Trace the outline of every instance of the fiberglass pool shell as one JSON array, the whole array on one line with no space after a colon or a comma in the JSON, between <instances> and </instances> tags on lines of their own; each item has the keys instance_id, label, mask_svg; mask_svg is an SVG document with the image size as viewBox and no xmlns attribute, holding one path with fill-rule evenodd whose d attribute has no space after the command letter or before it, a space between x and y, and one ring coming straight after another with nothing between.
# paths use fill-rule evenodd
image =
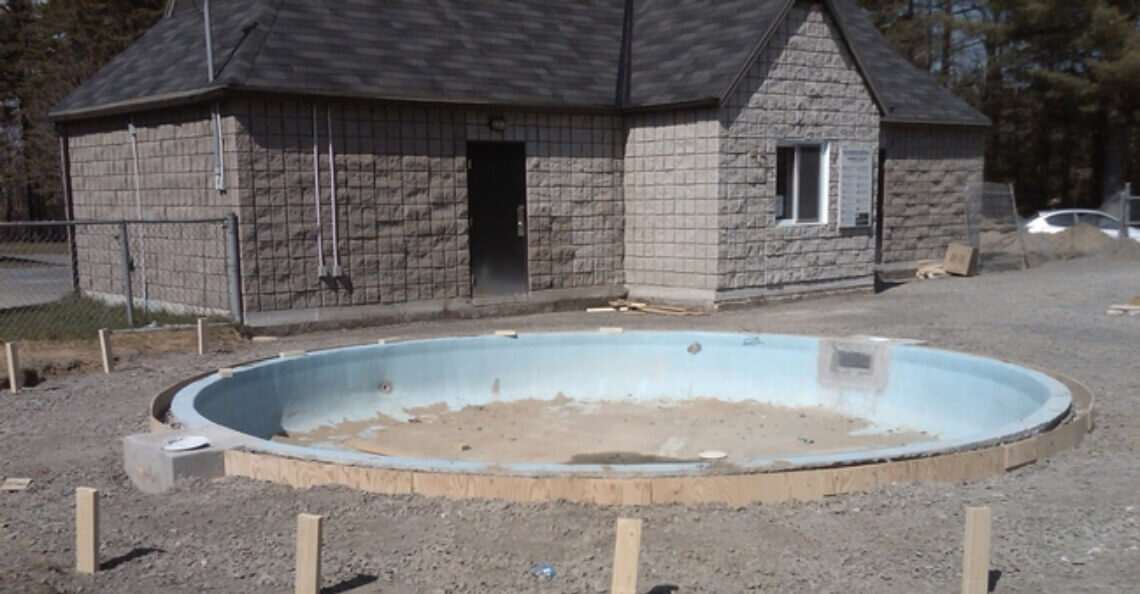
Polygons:
<instances>
[{"instance_id":1,"label":"fiberglass pool shell","mask_svg":"<svg viewBox=\"0 0 1140 594\"><path fill-rule=\"evenodd\" d=\"M436 338L337 348L262 361L234 368L232 378L214 373L191 382L175 392L169 412L186 429L225 433L250 450L314 460L429 472L491 472L508 475L604 475L649 476L686 475L712 471L725 463L691 462L611 465L526 462L509 463L388 456L332 447L308 447L269 440L283 432L302 432L347 421L365 421L381 414L397 420L409 420L408 410L445 403L450 410L520 399L551 400L562 397L584 402L616 400L655 403L710 397L728 402L755 401L786 407L821 407L864 420L878 430L899 429L926 432L930 439L882 448L727 460L735 472L846 465L957 452L1016 440L1049 428L1066 418L1073 402L1066 386L1041 372L987 358L878 340L832 339L788 335L641 331L545 333Z\"/></svg>"}]
</instances>

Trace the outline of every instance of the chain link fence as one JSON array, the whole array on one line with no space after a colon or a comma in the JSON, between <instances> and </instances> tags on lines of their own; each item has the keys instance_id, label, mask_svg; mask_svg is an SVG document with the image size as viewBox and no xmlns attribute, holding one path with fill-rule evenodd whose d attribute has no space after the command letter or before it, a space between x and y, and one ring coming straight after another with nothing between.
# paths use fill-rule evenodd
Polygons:
<instances>
[{"instance_id":1,"label":"chain link fence","mask_svg":"<svg viewBox=\"0 0 1140 594\"><path fill-rule=\"evenodd\" d=\"M1126 188L1107 212L1091 210L1062 215L1055 220L1051 217L1046 219L1054 232L1034 232L1027 224L1032 218L1023 218L1018 214L1014 187L1010 184L985 183L972 188L966 203L966 224L969 244L977 250L979 269L993 271L1037 266L1047 261L1077 258L1112 249L1118 238L1128 233L1120 224L1121 220L1137 221L1140 198L1130 196L1130 191Z\"/></svg>"},{"instance_id":2,"label":"chain link fence","mask_svg":"<svg viewBox=\"0 0 1140 594\"><path fill-rule=\"evenodd\" d=\"M136 221L55 221L0 223L0 341L91 338L101 328L121 328L188 323L202 316L241 322L241 300L237 253L236 219L232 216L216 219Z\"/></svg>"},{"instance_id":3,"label":"chain link fence","mask_svg":"<svg viewBox=\"0 0 1140 594\"><path fill-rule=\"evenodd\" d=\"M1015 193L1012 184L984 183L972 188L966 203L966 224L969 244L977 250L979 268L985 270L1000 270L1027 267L1031 265L1026 243L1025 221L1017 214Z\"/></svg>"}]
</instances>

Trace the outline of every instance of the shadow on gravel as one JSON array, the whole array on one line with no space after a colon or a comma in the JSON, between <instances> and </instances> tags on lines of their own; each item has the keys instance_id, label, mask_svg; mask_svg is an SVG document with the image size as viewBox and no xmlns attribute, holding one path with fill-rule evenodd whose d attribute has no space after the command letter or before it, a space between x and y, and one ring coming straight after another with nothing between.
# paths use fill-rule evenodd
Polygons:
<instances>
[{"instance_id":1,"label":"shadow on gravel","mask_svg":"<svg viewBox=\"0 0 1140 594\"><path fill-rule=\"evenodd\" d=\"M1002 570L991 569L988 573L987 592L994 592L996 589L1002 575Z\"/></svg>"},{"instance_id":2,"label":"shadow on gravel","mask_svg":"<svg viewBox=\"0 0 1140 594\"><path fill-rule=\"evenodd\" d=\"M649 590L646 594L672 594L680 590L679 586L673 585L658 585Z\"/></svg>"},{"instance_id":3,"label":"shadow on gravel","mask_svg":"<svg viewBox=\"0 0 1140 594\"><path fill-rule=\"evenodd\" d=\"M164 549L153 547L137 547L124 554L102 562L98 568L102 571L110 570L123 564L154 553L166 553Z\"/></svg>"},{"instance_id":4,"label":"shadow on gravel","mask_svg":"<svg viewBox=\"0 0 1140 594\"><path fill-rule=\"evenodd\" d=\"M907 284L903 281L884 280L879 274L875 274L874 279L874 285L873 290L874 294L880 294L896 287Z\"/></svg>"},{"instance_id":5,"label":"shadow on gravel","mask_svg":"<svg viewBox=\"0 0 1140 594\"><path fill-rule=\"evenodd\" d=\"M320 589L320 594L338 594L352 590L377 581L377 577L373 575L362 574L358 574L353 577L336 584L325 587Z\"/></svg>"}]
</instances>

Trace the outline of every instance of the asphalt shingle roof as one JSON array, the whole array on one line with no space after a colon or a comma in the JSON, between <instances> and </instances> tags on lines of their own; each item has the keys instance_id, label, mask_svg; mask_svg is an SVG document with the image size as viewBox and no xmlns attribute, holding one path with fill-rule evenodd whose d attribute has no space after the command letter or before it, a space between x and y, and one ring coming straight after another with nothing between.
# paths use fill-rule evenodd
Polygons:
<instances>
[{"instance_id":1,"label":"asphalt shingle roof","mask_svg":"<svg viewBox=\"0 0 1140 594\"><path fill-rule=\"evenodd\" d=\"M201 14L194 9L180 10L159 22L100 71L57 104L50 115L59 119L77 119L114 111L128 111L230 89L441 102L581 108L613 108L713 102L725 96L770 30L782 17L793 0L631 0L632 14L626 15L626 0L373 0L213 0L211 13L216 79L208 84ZM898 55L852 0L827 0L884 112L893 121L986 124L986 118Z\"/></svg>"}]
</instances>

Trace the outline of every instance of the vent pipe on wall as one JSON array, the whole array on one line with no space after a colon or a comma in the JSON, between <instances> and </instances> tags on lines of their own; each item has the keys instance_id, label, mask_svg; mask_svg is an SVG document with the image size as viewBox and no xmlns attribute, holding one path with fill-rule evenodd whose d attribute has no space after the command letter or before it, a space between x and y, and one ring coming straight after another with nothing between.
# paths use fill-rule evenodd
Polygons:
<instances>
[{"instance_id":1,"label":"vent pipe on wall","mask_svg":"<svg viewBox=\"0 0 1140 594\"><path fill-rule=\"evenodd\" d=\"M316 224L316 237L318 260L318 279L325 279L328 275L325 262L323 246L321 204L320 168L319 157L319 136L317 106L315 102L312 107L312 128L313 140L312 149L313 171L314 201Z\"/></svg>"},{"instance_id":2,"label":"vent pipe on wall","mask_svg":"<svg viewBox=\"0 0 1140 594\"><path fill-rule=\"evenodd\" d=\"M332 276L340 280L344 275L339 263L338 228L338 212L336 186L336 173L333 144L334 140L331 113L331 106L326 106L328 146L328 158L330 178L331 225L332 229L332 255L333 259Z\"/></svg>"},{"instance_id":3,"label":"vent pipe on wall","mask_svg":"<svg viewBox=\"0 0 1140 594\"><path fill-rule=\"evenodd\" d=\"M217 101L211 106L211 121L214 162L214 189L224 192L226 188L224 175L223 152L220 113ZM202 15L203 13L204 39L206 54L207 76L208 83L212 84L215 79L215 71L212 47L212 35L209 8L209 0L203 0Z\"/></svg>"}]
</instances>

